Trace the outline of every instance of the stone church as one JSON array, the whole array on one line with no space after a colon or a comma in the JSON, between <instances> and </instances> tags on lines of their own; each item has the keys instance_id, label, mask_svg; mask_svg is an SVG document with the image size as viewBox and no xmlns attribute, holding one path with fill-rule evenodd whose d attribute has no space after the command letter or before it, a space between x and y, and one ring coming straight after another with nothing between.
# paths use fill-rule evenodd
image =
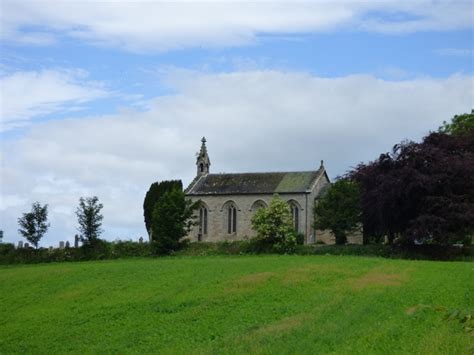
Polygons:
<instances>
[{"instance_id":1,"label":"stone church","mask_svg":"<svg viewBox=\"0 0 474 355\"><path fill-rule=\"evenodd\" d=\"M200 151L197 155L197 175L185 191L187 197L194 201L202 201L198 213L198 224L193 228L188 236L192 241L204 241L208 242L223 241L233 241L256 236L251 226L251 219L257 209L267 206L276 193L290 205L294 227L296 231L305 235L305 243L314 243L316 239L315 231L312 226L313 222L313 206L324 191L331 185L322 161L319 169L312 171L290 172L236 173L210 174L210 168L211 164L207 150L205 137L203 138Z\"/></svg>"}]
</instances>

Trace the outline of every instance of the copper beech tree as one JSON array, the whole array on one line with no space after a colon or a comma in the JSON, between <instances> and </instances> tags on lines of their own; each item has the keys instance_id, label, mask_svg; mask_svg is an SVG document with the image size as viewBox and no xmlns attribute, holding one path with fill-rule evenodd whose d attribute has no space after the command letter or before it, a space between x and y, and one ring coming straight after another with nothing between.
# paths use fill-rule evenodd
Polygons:
<instances>
[{"instance_id":1,"label":"copper beech tree","mask_svg":"<svg viewBox=\"0 0 474 355\"><path fill-rule=\"evenodd\" d=\"M452 134L439 132L430 134L423 139L421 143L405 142L395 145L391 152L383 154L376 160L368 164L360 164L348 176L358 182L361 189L361 200L362 220L365 234L377 237L387 236L389 243L412 244L435 244L446 245L456 243L470 244L474 229L474 129L467 129L460 133Z\"/></svg>"}]
</instances>

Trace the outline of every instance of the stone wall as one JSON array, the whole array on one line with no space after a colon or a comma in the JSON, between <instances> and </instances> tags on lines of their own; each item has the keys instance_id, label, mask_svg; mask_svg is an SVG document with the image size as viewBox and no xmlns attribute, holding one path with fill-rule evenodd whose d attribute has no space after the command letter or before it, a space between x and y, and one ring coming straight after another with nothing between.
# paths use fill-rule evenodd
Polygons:
<instances>
[{"instance_id":1,"label":"stone wall","mask_svg":"<svg viewBox=\"0 0 474 355\"><path fill-rule=\"evenodd\" d=\"M242 239L253 237L255 234L251 226L251 219L257 210L256 205L262 203L268 206L273 196L272 194L260 194L256 195L229 195L193 196L190 198L194 201L200 200L208 211L208 231L207 235L203 235L201 240L210 242L242 240ZM307 227L306 214L306 198L307 194L281 194L280 197L284 200L293 203L299 207L299 229L303 234ZM227 206L233 203L237 209L237 219L236 232L229 235L227 221L228 215ZM195 226L187 237L194 241L198 241L199 226Z\"/></svg>"},{"instance_id":2,"label":"stone wall","mask_svg":"<svg viewBox=\"0 0 474 355\"><path fill-rule=\"evenodd\" d=\"M316 242L319 242L325 244L332 245L330 244L335 244L335 237L333 233L329 230L317 230L316 233ZM347 244L363 244L363 236L361 231L354 231L356 232L349 233L347 236Z\"/></svg>"},{"instance_id":3,"label":"stone wall","mask_svg":"<svg viewBox=\"0 0 474 355\"><path fill-rule=\"evenodd\" d=\"M218 195L188 196L194 201L200 200L208 211L208 222L207 229L208 233L201 236L202 241L212 242L241 240L255 236L254 232L251 225L251 219L255 213L258 204L264 203L267 207L274 194L243 194L241 195ZM313 208L316 198L323 187L329 183L324 175L313 184L310 194L306 193L291 194L287 193L279 195L282 199L297 206L299 210L299 222L298 231L304 234L306 238L305 243L314 243L315 239L312 226L313 220ZM236 232L229 234L227 222L228 214L227 205L234 204L237 208L237 221ZM198 241L199 227L195 225L187 237L193 241Z\"/></svg>"}]
</instances>

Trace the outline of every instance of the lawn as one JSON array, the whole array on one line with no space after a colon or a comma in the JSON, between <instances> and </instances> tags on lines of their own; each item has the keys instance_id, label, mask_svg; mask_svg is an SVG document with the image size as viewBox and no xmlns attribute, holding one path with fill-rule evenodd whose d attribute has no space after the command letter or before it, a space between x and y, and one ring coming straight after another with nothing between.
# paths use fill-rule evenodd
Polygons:
<instances>
[{"instance_id":1,"label":"lawn","mask_svg":"<svg viewBox=\"0 0 474 355\"><path fill-rule=\"evenodd\" d=\"M116 352L207 353L329 353L470 353L472 337L457 319L444 320L447 310L473 310L474 263L413 261L341 256L218 256L213 257L177 257L30 265L0 267L0 353Z\"/></svg>"}]
</instances>

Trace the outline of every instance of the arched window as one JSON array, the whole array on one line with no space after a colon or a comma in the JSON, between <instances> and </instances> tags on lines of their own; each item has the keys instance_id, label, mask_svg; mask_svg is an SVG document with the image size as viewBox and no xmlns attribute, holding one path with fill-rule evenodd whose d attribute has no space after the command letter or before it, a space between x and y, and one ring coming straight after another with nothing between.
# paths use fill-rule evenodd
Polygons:
<instances>
[{"instance_id":1,"label":"arched window","mask_svg":"<svg viewBox=\"0 0 474 355\"><path fill-rule=\"evenodd\" d=\"M237 210L235 206L231 204L230 204L227 209L227 220L228 234L236 233L237 217Z\"/></svg>"},{"instance_id":2,"label":"arched window","mask_svg":"<svg viewBox=\"0 0 474 355\"><path fill-rule=\"evenodd\" d=\"M199 210L199 234L202 235L206 235L207 233L208 210L207 209L205 206L201 206Z\"/></svg>"},{"instance_id":3,"label":"arched window","mask_svg":"<svg viewBox=\"0 0 474 355\"><path fill-rule=\"evenodd\" d=\"M230 200L223 204L221 211L223 214L223 224L224 222L223 228L227 229L227 233L230 234L236 233L237 229L237 213L239 210L237 206L234 201Z\"/></svg>"},{"instance_id":4,"label":"arched window","mask_svg":"<svg viewBox=\"0 0 474 355\"><path fill-rule=\"evenodd\" d=\"M290 203L290 207L292 218L293 226L296 232L299 232L299 210L298 206L294 203Z\"/></svg>"},{"instance_id":5,"label":"arched window","mask_svg":"<svg viewBox=\"0 0 474 355\"><path fill-rule=\"evenodd\" d=\"M252 205L250 209L250 211L255 212L259 209L264 208L268 207L267 206L266 202L265 202L262 200L256 200Z\"/></svg>"}]
</instances>

